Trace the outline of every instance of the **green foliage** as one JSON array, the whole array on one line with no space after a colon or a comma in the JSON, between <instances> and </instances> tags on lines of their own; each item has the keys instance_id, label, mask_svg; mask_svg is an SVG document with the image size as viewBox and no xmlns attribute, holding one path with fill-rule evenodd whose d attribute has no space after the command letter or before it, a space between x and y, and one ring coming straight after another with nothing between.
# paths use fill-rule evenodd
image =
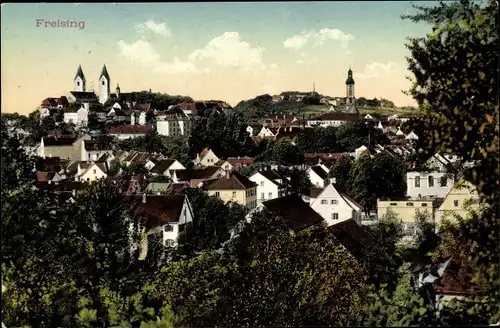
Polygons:
<instances>
[{"instance_id":1,"label":"green foliage","mask_svg":"<svg viewBox=\"0 0 500 328\"><path fill-rule=\"evenodd\" d=\"M335 186L340 190L345 191L350 190L350 173L354 166L354 162L352 158L348 157L341 157L340 159L336 160L332 166L329 174L330 178L335 178Z\"/></svg>"}]
</instances>

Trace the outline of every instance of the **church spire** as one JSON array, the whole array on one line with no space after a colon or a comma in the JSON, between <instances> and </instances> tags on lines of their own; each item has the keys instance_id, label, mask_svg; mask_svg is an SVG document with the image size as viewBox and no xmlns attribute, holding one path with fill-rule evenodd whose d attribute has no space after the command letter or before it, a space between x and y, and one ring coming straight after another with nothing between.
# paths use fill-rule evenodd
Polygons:
<instances>
[{"instance_id":1,"label":"church spire","mask_svg":"<svg viewBox=\"0 0 500 328\"><path fill-rule=\"evenodd\" d=\"M109 82L110 78L110 77L105 64L104 65L102 69L101 73L99 77L99 80L103 75Z\"/></svg>"},{"instance_id":2,"label":"church spire","mask_svg":"<svg viewBox=\"0 0 500 328\"><path fill-rule=\"evenodd\" d=\"M83 71L81 67L81 65L79 65L77 71L77 72L74 79L76 80L79 76L82 80L85 80L85 77Z\"/></svg>"}]
</instances>

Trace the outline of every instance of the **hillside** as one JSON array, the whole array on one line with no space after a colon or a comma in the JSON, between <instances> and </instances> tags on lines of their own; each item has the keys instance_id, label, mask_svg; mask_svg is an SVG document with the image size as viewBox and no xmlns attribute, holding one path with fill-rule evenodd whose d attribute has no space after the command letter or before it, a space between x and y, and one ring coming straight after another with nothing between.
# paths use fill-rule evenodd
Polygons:
<instances>
[{"instance_id":1,"label":"hillside","mask_svg":"<svg viewBox=\"0 0 500 328\"><path fill-rule=\"evenodd\" d=\"M330 105L320 104L319 101L323 96L318 94L307 96L302 100L293 99L274 101L272 96L265 94L248 100L242 101L235 106L234 110L241 112L246 119L250 120L262 117L271 114L284 114L303 115L307 117L321 114L329 111ZM364 106L362 107L358 107L358 111L362 114L391 115L392 114L406 114L413 113L413 110L394 107L378 107Z\"/></svg>"}]
</instances>

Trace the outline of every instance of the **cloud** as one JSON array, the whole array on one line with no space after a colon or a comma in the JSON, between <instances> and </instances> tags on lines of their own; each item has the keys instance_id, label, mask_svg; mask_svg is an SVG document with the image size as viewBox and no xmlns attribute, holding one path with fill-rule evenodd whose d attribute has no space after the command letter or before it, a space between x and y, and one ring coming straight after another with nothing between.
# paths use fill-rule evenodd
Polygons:
<instances>
[{"instance_id":1,"label":"cloud","mask_svg":"<svg viewBox=\"0 0 500 328\"><path fill-rule=\"evenodd\" d=\"M191 61L183 61L176 57L171 61L173 62L161 61L160 56L149 42L143 40L139 40L133 43L129 44L122 40L117 43L119 49L120 55L130 60L141 64L157 73L177 74L180 73L196 73L199 71Z\"/></svg>"},{"instance_id":2,"label":"cloud","mask_svg":"<svg viewBox=\"0 0 500 328\"><path fill-rule=\"evenodd\" d=\"M179 58L175 57L173 61L174 62L162 62L157 64L155 70L155 72L162 73L174 74L191 72L192 73L197 73L198 69L194 66L194 64L188 61L181 61Z\"/></svg>"},{"instance_id":3,"label":"cloud","mask_svg":"<svg viewBox=\"0 0 500 328\"><path fill-rule=\"evenodd\" d=\"M159 60L160 56L149 42L143 40L139 40L131 44L128 44L122 40L118 42L118 47L121 55L130 59L131 60L141 63L146 64L155 62Z\"/></svg>"},{"instance_id":4,"label":"cloud","mask_svg":"<svg viewBox=\"0 0 500 328\"><path fill-rule=\"evenodd\" d=\"M377 62L373 62L367 65L366 65L362 73L355 73L354 76L362 80L374 78L382 76L391 74L393 71L395 67L396 63L394 62L389 62L385 64Z\"/></svg>"},{"instance_id":5,"label":"cloud","mask_svg":"<svg viewBox=\"0 0 500 328\"><path fill-rule=\"evenodd\" d=\"M225 32L223 35L213 38L204 48L195 50L189 55L189 59L193 61L197 60L200 61L207 59L222 67L236 67L248 70L255 68L264 69L265 67L261 54L266 50L262 46L253 47L247 42L242 40L238 32Z\"/></svg>"},{"instance_id":6,"label":"cloud","mask_svg":"<svg viewBox=\"0 0 500 328\"><path fill-rule=\"evenodd\" d=\"M341 42L341 48L347 48L350 41L354 40L353 36L338 29L323 28L318 31L314 30L307 32L303 32L289 38L284 41L284 48L296 50L302 49L305 46L311 41L315 41L315 46L324 45L326 41L332 40Z\"/></svg>"},{"instance_id":7,"label":"cloud","mask_svg":"<svg viewBox=\"0 0 500 328\"><path fill-rule=\"evenodd\" d=\"M170 36L171 34L170 30L167 27L165 23L157 23L152 20L149 20L141 24L137 24L135 27L137 32L142 33L147 32L151 32L165 36Z\"/></svg>"},{"instance_id":8,"label":"cloud","mask_svg":"<svg viewBox=\"0 0 500 328\"><path fill-rule=\"evenodd\" d=\"M269 67L272 69L277 69L278 67L279 66L275 63L271 64Z\"/></svg>"}]
</instances>

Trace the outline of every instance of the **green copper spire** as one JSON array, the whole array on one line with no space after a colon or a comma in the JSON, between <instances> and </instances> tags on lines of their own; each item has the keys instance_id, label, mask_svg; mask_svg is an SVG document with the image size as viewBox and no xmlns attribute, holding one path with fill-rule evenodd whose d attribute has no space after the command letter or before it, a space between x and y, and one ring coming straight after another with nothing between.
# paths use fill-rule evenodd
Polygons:
<instances>
[{"instance_id":1,"label":"green copper spire","mask_svg":"<svg viewBox=\"0 0 500 328\"><path fill-rule=\"evenodd\" d=\"M346 85L354 85L355 83L353 77L353 73L351 69L352 68L349 68L348 73L348 75L346 81Z\"/></svg>"}]
</instances>

